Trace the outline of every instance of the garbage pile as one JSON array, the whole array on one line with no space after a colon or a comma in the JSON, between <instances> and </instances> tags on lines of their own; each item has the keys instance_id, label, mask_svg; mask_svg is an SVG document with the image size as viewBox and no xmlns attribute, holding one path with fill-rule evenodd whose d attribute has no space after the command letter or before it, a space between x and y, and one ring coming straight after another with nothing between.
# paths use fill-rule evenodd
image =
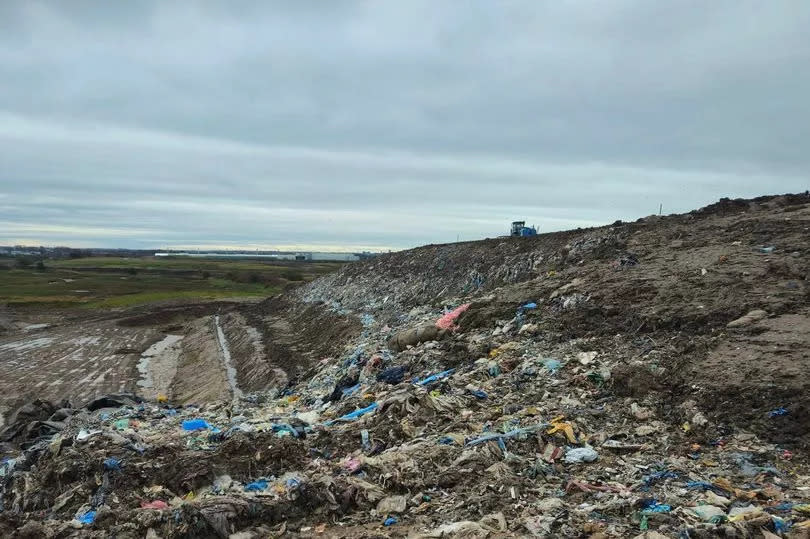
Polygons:
<instances>
[{"instance_id":1,"label":"garbage pile","mask_svg":"<svg viewBox=\"0 0 810 539\"><path fill-rule=\"evenodd\" d=\"M353 266L292 293L275 303L321 308L357 322L358 332L324 333L331 344L318 360L296 363L292 347L277 366L295 374L287 383L226 401L192 404L114 394L77 407L40 401L23 405L0 433L0 534L4 537L215 537L239 539L273 537L576 537L605 538L810 537L810 469L805 451L808 443L807 387L803 373L810 316L807 310L807 198L798 195L773 205L720 205L715 221L710 211L574 233L505 240L502 253L489 243L420 249Z\"/></svg>"},{"instance_id":2,"label":"garbage pile","mask_svg":"<svg viewBox=\"0 0 810 539\"><path fill-rule=\"evenodd\" d=\"M457 325L464 303L444 313L416 312L406 325L416 327L433 322L447 332L442 340L419 341L394 354L387 345L398 332L367 318L365 337L341 357L325 358L304 384L245 396L238 402L180 406L117 394L76 409L32 402L1 434L7 454L1 462L3 535L58 537L78 536L191 537L344 536L485 537L516 536L553 537L799 537L810 528L810 480L795 453L742 430L716 435L704 413L692 403L670 411L659 400L617 396L611 389L619 358L630 350L621 341L577 340L554 344L539 338L536 302L515 305L515 316L491 329L465 330ZM462 345L481 354L473 361L458 361L451 351ZM792 411L773 409L768 419L777 422ZM8 455L12 442L20 451Z\"/></svg>"}]
</instances>

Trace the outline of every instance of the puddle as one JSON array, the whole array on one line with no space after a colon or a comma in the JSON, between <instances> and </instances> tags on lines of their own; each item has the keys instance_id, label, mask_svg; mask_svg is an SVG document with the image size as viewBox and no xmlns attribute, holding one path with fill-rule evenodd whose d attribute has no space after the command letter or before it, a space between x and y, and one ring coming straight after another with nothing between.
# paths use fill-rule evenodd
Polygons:
<instances>
[{"instance_id":1,"label":"puddle","mask_svg":"<svg viewBox=\"0 0 810 539\"><path fill-rule=\"evenodd\" d=\"M237 373L231 362L231 357L227 340L220 325L219 319L219 315L215 315L214 320L216 328L217 337L222 353L223 362L225 366L228 382L231 389L234 401L243 396L243 392L238 388L236 377Z\"/></svg>"},{"instance_id":2,"label":"puddle","mask_svg":"<svg viewBox=\"0 0 810 539\"><path fill-rule=\"evenodd\" d=\"M142 353L137 368L141 376L137 384L142 390L145 398L156 398L158 394L166 395L177 368L177 360L180 353L180 347L178 343L183 339L184 335L167 335L162 340L155 343Z\"/></svg>"},{"instance_id":3,"label":"puddle","mask_svg":"<svg viewBox=\"0 0 810 539\"><path fill-rule=\"evenodd\" d=\"M50 327L50 324L44 323L40 323L38 324L31 324L27 325L22 328L25 332L33 331Z\"/></svg>"}]
</instances>

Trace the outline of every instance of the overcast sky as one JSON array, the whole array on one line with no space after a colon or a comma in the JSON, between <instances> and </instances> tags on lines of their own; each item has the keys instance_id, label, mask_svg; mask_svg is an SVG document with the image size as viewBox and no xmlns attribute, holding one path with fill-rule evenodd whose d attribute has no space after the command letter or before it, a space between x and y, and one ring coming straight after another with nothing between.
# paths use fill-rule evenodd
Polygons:
<instances>
[{"instance_id":1,"label":"overcast sky","mask_svg":"<svg viewBox=\"0 0 810 539\"><path fill-rule=\"evenodd\" d=\"M72 246L384 249L496 236L507 232L510 220L523 219L547 231L633 219L656 212L661 202L665 213L685 212L727 196L737 198L810 189L810 1L705 0L481 1L203 1L11 0L0 2L0 242Z\"/></svg>"}]
</instances>

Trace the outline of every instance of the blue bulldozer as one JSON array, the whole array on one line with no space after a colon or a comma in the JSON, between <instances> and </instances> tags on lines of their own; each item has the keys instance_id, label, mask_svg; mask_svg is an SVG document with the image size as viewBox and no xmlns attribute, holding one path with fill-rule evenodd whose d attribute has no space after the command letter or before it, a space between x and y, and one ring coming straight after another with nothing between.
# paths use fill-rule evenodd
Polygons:
<instances>
[{"instance_id":1,"label":"blue bulldozer","mask_svg":"<svg viewBox=\"0 0 810 539\"><path fill-rule=\"evenodd\" d=\"M536 236L537 234L537 229L534 227L529 227L525 226L525 221L513 221L511 228L511 236L523 237Z\"/></svg>"}]
</instances>

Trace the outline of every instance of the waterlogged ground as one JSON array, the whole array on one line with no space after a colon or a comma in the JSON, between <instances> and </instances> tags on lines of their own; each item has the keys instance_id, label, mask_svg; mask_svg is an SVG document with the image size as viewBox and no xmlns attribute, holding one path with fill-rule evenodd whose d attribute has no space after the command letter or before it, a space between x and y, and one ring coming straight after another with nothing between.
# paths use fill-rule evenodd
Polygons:
<instances>
[{"instance_id":1,"label":"waterlogged ground","mask_svg":"<svg viewBox=\"0 0 810 539\"><path fill-rule=\"evenodd\" d=\"M239 398L242 394L237 380L236 359L245 364L245 358L233 357L228 334L237 340L236 355L248 350L251 362L255 360L258 330L244 325L244 318L194 312L190 318L178 324L166 324L159 314L134 326L120 323L121 318L73 318L63 324L37 321L36 317L16 324L14 329L0 337L0 415L5 415L19 403L39 399L57 402L67 398L74 407L106 394L126 392L136 394L148 400L154 400L162 396L182 401L203 402L209 398ZM200 392L198 380L207 388Z\"/></svg>"},{"instance_id":2,"label":"waterlogged ground","mask_svg":"<svg viewBox=\"0 0 810 539\"><path fill-rule=\"evenodd\" d=\"M75 405L106 393L135 391L137 382L136 361L140 351L147 349L161 334L152 327L127 328L115 325L112 321L89 321L81 324L61 326L31 324L25 329L12 332L0 338L0 410L9 409L14 403L36 398L56 401L67 399Z\"/></svg>"}]
</instances>

